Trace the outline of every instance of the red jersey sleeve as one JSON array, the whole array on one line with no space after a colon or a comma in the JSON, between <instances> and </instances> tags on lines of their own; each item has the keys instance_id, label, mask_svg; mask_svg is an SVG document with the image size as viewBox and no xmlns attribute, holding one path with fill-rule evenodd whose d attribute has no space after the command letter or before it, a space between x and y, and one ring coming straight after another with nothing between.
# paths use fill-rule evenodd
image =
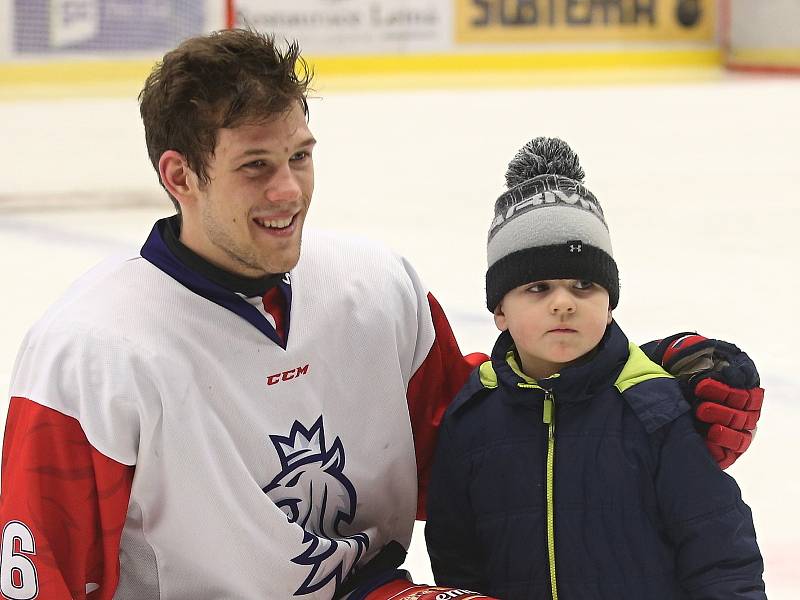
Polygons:
<instances>
[{"instance_id":1,"label":"red jersey sleeve","mask_svg":"<svg viewBox=\"0 0 800 600\"><path fill-rule=\"evenodd\" d=\"M0 560L0 597L19 599L45 598L49 600L72 599L104 600L112 598L119 579L119 545L129 502L134 468L106 457L91 446L77 420L22 397L13 397L10 402L3 446L0 506L0 526L2 530L2 554Z\"/></svg>"},{"instance_id":2,"label":"red jersey sleeve","mask_svg":"<svg viewBox=\"0 0 800 600\"><path fill-rule=\"evenodd\" d=\"M437 439L439 425L448 406L466 381L471 371L487 359L486 355L478 353L463 356L447 319L441 307L432 294L428 293L427 297L431 313L435 334L434 342L427 356L410 380L407 392L407 397L415 447L418 478L418 496L417 519L425 520L425 502L430 471Z\"/></svg>"}]
</instances>

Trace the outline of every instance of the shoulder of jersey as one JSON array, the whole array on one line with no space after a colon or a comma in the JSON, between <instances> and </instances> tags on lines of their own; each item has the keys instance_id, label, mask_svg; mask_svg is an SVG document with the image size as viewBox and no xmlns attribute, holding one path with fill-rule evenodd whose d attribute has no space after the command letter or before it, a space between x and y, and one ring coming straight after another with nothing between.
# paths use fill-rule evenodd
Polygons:
<instances>
[{"instance_id":1,"label":"shoulder of jersey","mask_svg":"<svg viewBox=\"0 0 800 600\"><path fill-rule=\"evenodd\" d=\"M323 259L330 259L332 252L343 252L349 255L358 254L362 255L365 260L384 260L389 256L398 256L389 247L378 241L355 234L345 234L311 228L304 230L301 254L301 264L305 259L316 257Z\"/></svg>"},{"instance_id":2,"label":"shoulder of jersey","mask_svg":"<svg viewBox=\"0 0 800 600\"><path fill-rule=\"evenodd\" d=\"M118 296L125 295L124 284L142 288L142 267L149 264L137 254L127 253L123 255L115 255L100 262L73 282L55 302L49 307L40 320L39 324L52 323L68 318L79 320L96 321L100 320L103 310L114 311L114 302L119 301Z\"/></svg>"}]
</instances>

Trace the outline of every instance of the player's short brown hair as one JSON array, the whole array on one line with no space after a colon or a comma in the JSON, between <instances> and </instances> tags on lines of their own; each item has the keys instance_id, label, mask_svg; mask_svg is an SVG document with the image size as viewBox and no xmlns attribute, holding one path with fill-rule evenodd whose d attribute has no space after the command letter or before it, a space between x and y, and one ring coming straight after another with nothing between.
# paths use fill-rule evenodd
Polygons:
<instances>
[{"instance_id":1,"label":"player's short brown hair","mask_svg":"<svg viewBox=\"0 0 800 600\"><path fill-rule=\"evenodd\" d=\"M179 151L203 183L208 183L207 167L216 145L218 130L248 123L258 123L290 110L298 101L308 117L307 93L313 74L302 57L297 42L288 42L282 47L276 44L274 37L246 29L232 29L190 38L165 55L148 76L138 97L149 157L157 173L160 156L167 150ZM172 198L175 208L180 212L178 203Z\"/></svg>"}]
</instances>

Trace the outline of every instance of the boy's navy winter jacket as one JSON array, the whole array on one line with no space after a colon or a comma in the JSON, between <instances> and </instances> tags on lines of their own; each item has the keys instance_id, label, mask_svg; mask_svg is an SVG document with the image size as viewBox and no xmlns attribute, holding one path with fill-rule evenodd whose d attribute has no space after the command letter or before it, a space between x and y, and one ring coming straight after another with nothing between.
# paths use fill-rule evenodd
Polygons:
<instances>
[{"instance_id":1,"label":"boy's navy winter jacket","mask_svg":"<svg viewBox=\"0 0 800 600\"><path fill-rule=\"evenodd\" d=\"M551 577L555 578L559 600L764 599L763 566L749 510L735 481L718 468L696 430L676 381L629 342L613 321L592 357L538 383L522 374L514 359L513 341L507 331L499 337L490 361L477 369L447 412L441 430L428 496L426 538L435 578L439 584L478 591L506 600L552 599ZM548 512L548 450L553 461L551 507ZM548 552L548 521L552 524L553 556Z\"/></svg>"}]
</instances>

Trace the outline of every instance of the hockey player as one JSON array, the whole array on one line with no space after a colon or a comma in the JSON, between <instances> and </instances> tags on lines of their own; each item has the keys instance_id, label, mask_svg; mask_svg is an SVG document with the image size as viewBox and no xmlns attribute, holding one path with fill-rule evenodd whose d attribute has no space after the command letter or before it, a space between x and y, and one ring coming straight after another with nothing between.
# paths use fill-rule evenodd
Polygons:
<instances>
[{"instance_id":1,"label":"hockey player","mask_svg":"<svg viewBox=\"0 0 800 600\"><path fill-rule=\"evenodd\" d=\"M307 124L306 89L310 78L295 44L281 50L267 36L235 29L190 39L165 56L148 78L139 99L149 155L178 214L157 222L137 256L103 263L74 284L25 337L13 372L2 469L0 593L7 598L88 599L333 598L358 588L358 595L402 594L413 585L393 570L402 563L425 490L440 417L476 362L462 356L441 308L405 260L374 243L310 231L301 237L314 186L313 137ZM757 393L754 379L733 380L753 366L738 352L728 358L737 366L706 383L705 397L719 398L720 424L708 438L729 463L745 448L759 413L726 406L726 398ZM408 594L459 594L416 586Z\"/></svg>"}]
</instances>

